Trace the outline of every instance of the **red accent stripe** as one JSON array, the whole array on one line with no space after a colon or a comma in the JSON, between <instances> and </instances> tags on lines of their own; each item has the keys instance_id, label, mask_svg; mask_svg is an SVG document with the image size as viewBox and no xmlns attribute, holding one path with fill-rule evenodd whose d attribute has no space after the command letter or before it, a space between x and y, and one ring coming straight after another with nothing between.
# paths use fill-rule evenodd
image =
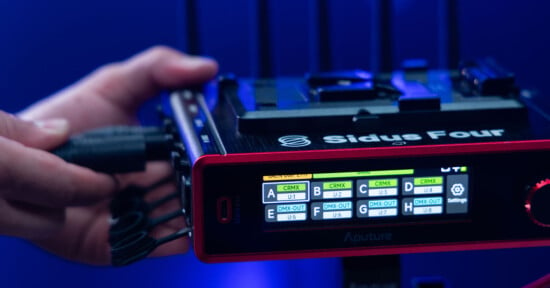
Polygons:
<instances>
[{"instance_id":1,"label":"red accent stripe","mask_svg":"<svg viewBox=\"0 0 550 288\"><path fill-rule=\"evenodd\" d=\"M550 287L550 274L548 274L544 276L529 284L522 287L523 288L546 288Z\"/></svg>"},{"instance_id":2,"label":"red accent stripe","mask_svg":"<svg viewBox=\"0 0 550 288\"><path fill-rule=\"evenodd\" d=\"M194 164L194 169L201 169L201 166L215 164L258 162L270 162L317 160L349 159L362 158L379 158L386 157L391 158L407 156L424 156L455 155L475 153L487 153L514 152L534 150L550 150L550 140L531 140L527 141L514 141L492 142L439 145L404 146L361 148L337 149L295 151L269 152L245 153L238 153L223 155L211 154L201 156Z\"/></svg>"},{"instance_id":3,"label":"red accent stripe","mask_svg":"<svg viewBox=\"0 0 550 288\"><path fill-rule=\"evenodd\" d=\"M531 247L550 246L550 240L528 240L524 241L506 242L495 241L491 242L461 243L433 244L427 245L413 245L385 247L353 248L342 248L326 250L319 250L292 252L258 253L252 254L237 254L215 255L208 255L202 250L196 249L196 255L201 261L209 263L214 263L244 261L286 260L293 259L316 258L343 257L366 256L401 254L444 252L471 250L499 249L514 248L522 248Z\"/></svg>"}]
</instances>

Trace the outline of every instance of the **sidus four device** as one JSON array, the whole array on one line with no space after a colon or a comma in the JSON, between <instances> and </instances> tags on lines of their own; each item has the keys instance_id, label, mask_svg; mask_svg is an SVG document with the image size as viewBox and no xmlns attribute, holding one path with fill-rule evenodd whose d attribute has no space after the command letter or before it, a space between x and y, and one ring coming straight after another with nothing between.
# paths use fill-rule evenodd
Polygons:
<instances>
[{"instance_id":1,"label":"sidus four device","mask_svg":"<svg viewBox=\"0 0 550 288\"><path fill-rule=\"evenodd\" d=\"M550 187L550 141L548 137L548 118L534 103L533 95L516 87L513 74L487 59L463 64L458 71L427 70L420 67L407 67L393 73L374 75L363 70L310 74L303 78L241 79L228 74L202 88L174 92L169 97L170 107L191 168L177 167L186 181L182 188L185 209L191 212L194 248L199 259L208 262L285 259L311 257L332 257L538 246L550 245Z\"/></svg>"},{"instance_id":2,"label":"sidus four device","mask_svg":"<svg viewBox=\"0 0 550 288\"><path fill-rule=\"evenodd\" d=\"M149 187L129 187L117 195L110 206L113 219L109 237L113 266L127 265L145 257L158 246L181 237L192 236L196 255L205 262L264 260L316 257L334 257L540 246L550 245L550 117L543 111L539 95L516 87L513 74L500 67L492 60L485 59L463 64L457 71L429 70L413 65L392 73L375 75L361 70L317 73L295 78L245 79L225 75L203 87L173 92L166 99L163 127L109 127L76 136L53 152L65 160L103 172L116 173L144 170L146 161L171 159L178 184L177 191L152 203L144 201L144 195L171 179L165 179ZM158 240L150 236L151 228L177 217L186 217L186 228ZM149 212L175 197L181 200L182 208L150 220Z\"/></svg>"}]
</instances>

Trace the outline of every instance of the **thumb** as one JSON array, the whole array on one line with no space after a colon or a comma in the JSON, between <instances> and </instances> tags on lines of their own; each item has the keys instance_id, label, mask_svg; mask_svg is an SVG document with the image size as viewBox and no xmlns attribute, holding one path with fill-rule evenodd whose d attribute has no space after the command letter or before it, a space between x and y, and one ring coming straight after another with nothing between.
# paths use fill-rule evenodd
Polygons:
<instances>
[{"instance_id":1,"label":"thumb","mask_svg":"<svg viewBox=\"0 0 550 288\"><path fill-rule=\"evenodd\" d=\"M0 137L8 138L29 147L37 148L45 150L49 150L58 146L65 142L69 136L69 122L65 119L54 119L38 121L27 121L20 119L13 115L2 111L0 111Z\"/></svg>"}]
</instances>

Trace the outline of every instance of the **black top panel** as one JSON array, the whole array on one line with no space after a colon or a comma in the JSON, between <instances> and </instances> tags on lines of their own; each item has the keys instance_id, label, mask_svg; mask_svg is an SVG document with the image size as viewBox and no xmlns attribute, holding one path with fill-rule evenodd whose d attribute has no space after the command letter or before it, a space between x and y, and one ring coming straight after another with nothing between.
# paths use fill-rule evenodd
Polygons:
<instances>
[{"instance_id":1,"label":"black top panel","mask_svg":"<svg viewBox=\"0 0 550 288\"><path fill-rule=\"evenodd\" d=\"M181 92L180 98L183 108L188 110L187 120L196 133L196 145L202 147L203 154L238 153L324 149L360 148L391 146L426 145L523 140L546 138L548 133L540 123L548 123L548 117L538 109L532 109L529 97L525 97L514 84L514 75L497 66L492 60L465 63L458 71L426 70L406 70L378 75L359 70L310 74L304 77L265 79L240 79L229 74L211 83L200 93ZM196 98L200 98L198 105L192 105ZM195 107L198 112L189 110L189 106ZM219 141L217 148L211 144Z\"/></svg>"},{"instance_id":2,"label":"black top panel","mask_svg":"<svg viewBox=\"0 0 550 288\"><path fill-rule=\"evenodd\" d=\"M374 75L362 70L341 71L307 74L303 77L267 79L239 79L233 76L222 77L217 94L229 102L233 116L237 119L238 131L244 133L334 131L363 132L382 131L417 128L460 128L469 126L477 128L480 123L517 123L525 120L524 105L518 101L519 95L513 74L498 66L493 60L484 60L465 63L459 71L444 71L407 69L389 74Z\"/></svg>"}]
</instances>

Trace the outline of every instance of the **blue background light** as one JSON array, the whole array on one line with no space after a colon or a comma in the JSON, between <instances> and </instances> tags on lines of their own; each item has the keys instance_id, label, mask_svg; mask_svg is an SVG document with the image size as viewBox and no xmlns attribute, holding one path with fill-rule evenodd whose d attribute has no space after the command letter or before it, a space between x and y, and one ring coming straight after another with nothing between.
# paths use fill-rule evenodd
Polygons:
<instances>
[{"instance_id":1,"label":"blue background light","mask_svg":"<svg viewBox=\"0 0 550 288\"><path fill-rule=\"evenodd\" d=\"M16 112L33 102L69 85L103 64L124 59L152 45L161 44L185 50L190 46L186 41L185 0L53 1L20 0L0 2L0 110ZM124 268L96 267L72 263L48 254L24 241L8 237L0 237L0 287L228 287L339 287L343 280L340 259L319 259L222 264L205 264L198 262L192 253L144 261ZM491 56L516 73L519 84L550 95L547 72L550 66L548 27L549 1L461 0L459 4L460 48L462 59ZM550 248L419 254L402 256L402 284L409 288L412 280L419 277L443 277L454 287L518 287L550 272L547 260L550 255ZM255 20L255 4L250 0L219 1L213 0L199 0L197 10L201 54L219 59L222 72L231 72L245 76L258 76L258 62ZM269 2L272 75L298 75L319 69L315 20L311 9L321 2L317 1L278 0ZM433 68L443 67L446 57L437 51L443 44L440 24L445 20L439 0L395 0L392 30L395 37L392 58L396 67L406 58L426 58ZM378 60L372 57L373 43L373 6L376 0L327 0L330 16L331 66L336 69L370 68Z\"/></svg>"}]
</instances>

